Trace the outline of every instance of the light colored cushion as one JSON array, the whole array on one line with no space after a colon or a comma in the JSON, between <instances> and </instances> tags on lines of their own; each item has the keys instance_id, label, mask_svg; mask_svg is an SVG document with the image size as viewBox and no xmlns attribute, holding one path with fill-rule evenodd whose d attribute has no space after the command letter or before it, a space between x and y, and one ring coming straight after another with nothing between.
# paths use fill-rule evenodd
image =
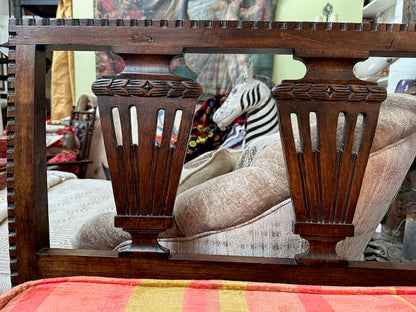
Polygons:
<instances>
[{"instance_id":1,"label":"light colored cushion","mask_svg":"<svg viewBox=\"0 0 416 312\"><path fill-rule=\"evenodd\" d=\"M89 249L108 250L112 250L114 247L123 242L131 239L131 235L120 228L114 227L114 222L115 212L106 212L88 219L81 227L78 231L74 239L73 248L78 249Z\"/></svg>"},{"instance_id":2,"label":"light colored cushion","mask_svg":"<svg viewBox=\"0 0 416 312\"><path fill-rule=\"evenodd\" d=\"M240 169L244 167L249 167L256 156L259 152L263 150L267 146L275 141L280 140L280 133L278 132L273 134L263 135L251 141L249 145L244 148L242 153L235 166L234 170Z\"/></svg>"},{"instance_id":3,"label":"light colored cushion","mask_svg":"<svg viewBox=\"0 0 416 312\"><path fill-rule=\"evenodd\" d=\"M363 260L363 253L374 232L381 221L386 214L392 201L396 195L416 155L416 132L412 135L404 138L386 147L371 154L365 173L353 221L355 228L354 237L350 237L337 244L337 254L351 260Z\"/></svg>"},{"instance_id":4,"label":"light colored cushion","mask_svg":"<svg viewBox=\"0 0 416 312\"><path fill-rule=\"evenodd\" d=\"M298 254L307 250L308 243L297 235L293 234L292 225L294 218L294 212L291 200L287 199L269 209L263 213L245 222L223 230L205 232L187 237L171 237L168 232L161 233L159 243L163 246L167 247L173 253L184 253L207 254L244 256L267 257L293 258Z\"/></svg>"},{"instance_id":5,"label":"light colored cushion","mask_svg":"<svg viewBox=\"0 0 416 312\"><path fill-rule=\"evenodd\" d=\"M189 236L208 231L213 231L227 228L247 221L286 199L290 197L285 165L281 148L280 140L278 140L263 149L252 162L251 166L239 169L211 179L188 190L178 195L176 199L174 214L179 236Z\"/></svg>"},{"instance_id":6,"label":"light colored cushion","mask_svg":"<svg viewBox=\"0 0 416 312\"><path fill-rule=\"evenodd\" d=\"M251 166L240 169L209 180L186 191L179 195L175 204L175 218L176 224L173 229L161 235L160 243L176 252L283 257L292 257L305 249L305 242L291 232L294 214L289 195L285 165L279 139L266 147L253 158ZM350 259L361 259L364 249L375 229L386 212L406 173L416 153L416 98L410 95L392 94L382 105L376 135L365 174L354 220L356 236L339 243L337 249L339 254ZM112 221L106 225L113 229L113 215L106 216ZM117 246L118 237L109 247Z\"/></svg>"},{"instance_id":7,"label":"light colored cushion","mask_svg":"<svg viewBox=\"0 0 416 312\"><path fill-rule=\"evenodd\" d=\"M380 110L380 114L374 139L371 150L371 152L375 152L391 144L394 144L400 140L416 132L416 97L412 95L399 93L396 93L388 95L386 100L382 104Z\"/></svg>"},{"instance_id":8,"label":"light colored cushion","mask_svg":"<svg viewBox=\"0 0 416 312\"><path fill-rule=\"evenodd\" d=\"M185 164L183 168L180 181L177 192L179 194L214 177L227 173L233 170L237 161L239 158L242 152L241 150L234 150L223 148L211 151L203 154Z\"/></svg>"},{"instance_id":9,"label":"light colored cushion","mask_svg":"<svg viewBox=\"0 0 416 312\"><path fill-rule=\"evenodd\" d=\"M176 237L169 231L164 232L159 242L173 252L184 253L190 253L259 256L260 257L285 257L292 258L307 249L307 243L291 231L295 216L291 200L287 199L258 216L246 222L223 230L210 231L187 237ZM388 210L392 199L395 195L416 153L416 132L414 134L371 154L365 174L355 216L353 222L355 226L355 235L340 242L337 246L337 254L350 260L363 260L363 253L376 228ZM381 181L381 183L374 183L374 181Z\"/></svg>"}]
</instances>

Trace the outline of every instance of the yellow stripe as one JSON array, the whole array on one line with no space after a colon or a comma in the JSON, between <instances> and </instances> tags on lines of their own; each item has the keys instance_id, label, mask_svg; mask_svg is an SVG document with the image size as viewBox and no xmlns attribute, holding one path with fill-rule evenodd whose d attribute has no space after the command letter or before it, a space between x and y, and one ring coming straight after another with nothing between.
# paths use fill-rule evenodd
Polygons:
<instances>
[{"instance_id":1,"label":"yellow stripe","mask_svg":"<svg viewBox=\"0 0 416 312\"><path fill-rule=\"evenodd\" d=\"M398 295L397 294L396 289L394 287L390 287L391 291L392 291L392 295L400 300L411 308L415 311L416 311L416 306L410 302Z\"/></svg>"},{"instance_id":2,"label":"yellow stripe","mask_svg":"<svg viewBox=\"0 0 416 312\"><path fill-rule=\"evenodd\" d=\"M219 291L220 311L240 311L242 312L249 311L248 308L245 295L245 290L247 286L247 282L235 282L223 281L222 287Z\"/></svg>"},{"instance_id":3,"label":"yellow stripe","mask_svg":"<svg viewBox=\"0 0 416 312\"><path fill-rule=\"evenodd\" d=\"M129 312L144 311L149 312L172 311L182 311L183 305L183 301L185 289L189 286L189 282L175 281L170 282L164 281L156 281L142 280L140 286L136 287L133 291L125 308L124 312Z\"/></svg>"}]
</instances>

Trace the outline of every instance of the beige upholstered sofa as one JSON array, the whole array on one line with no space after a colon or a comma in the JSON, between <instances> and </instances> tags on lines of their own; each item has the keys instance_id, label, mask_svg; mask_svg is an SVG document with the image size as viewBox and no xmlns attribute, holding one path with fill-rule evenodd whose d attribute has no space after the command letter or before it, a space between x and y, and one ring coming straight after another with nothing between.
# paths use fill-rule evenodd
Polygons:
<instances>
[{"instance_id":1,"label":"beige upholstered sofa","mask_svg":"<svg viewBox=\"0 0 416 312\"><path fill-rule=\"evenodd\" d=\"M201 156L185 165L175 205L175 226L161 235L159 240L160 244L169 248L171 252L261 256L270 257L292 257L307 249L307 243L292 232L294 213L290 197L285 165L279 136L261 139L257 145L243 151L217 150ZM416 154L416 97L403 94L390 94L382 105L379 120L354 219L355 236L338 243L337 250L339 254L349 259L362 259L364 250L372 235L389 208ZM73 247L99 249L115 248L129 240L129 234L113 227L115 211L98 215L85 222L76 236Z\"/></svg>"}]
</instances>

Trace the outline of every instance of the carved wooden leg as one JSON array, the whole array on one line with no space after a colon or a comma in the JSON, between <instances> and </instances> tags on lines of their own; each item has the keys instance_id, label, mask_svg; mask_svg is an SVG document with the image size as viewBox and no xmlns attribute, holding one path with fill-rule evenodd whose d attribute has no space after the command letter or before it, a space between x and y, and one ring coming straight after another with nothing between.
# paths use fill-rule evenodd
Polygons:
<instances>
[{"instance_id":1,"label":"carved wooden leg","mask_svg":"<svg viewBox=\"0 0 416 312\"><path fill-rule=\"evenodd\" d=\"M126 62L126 66L123 72L113 79L100 79L93 84L93 91L98 96L98 100L104 139L117 210L115 225L132 234L132 244L123 250L122 254L138 256L168 256L168 251L157 244L157 234L171 227L173 207L193 119L196 99L202 92L200 85L190 80L170 74L169 65L172 56L122 55Z\"/></svg>"},{"instance_id":2,"label":"carved wooden leg","mask_svg":"<svg viewBox=\"0 0 416 312\"><path fill-rule=\"evenodd\" d=\"M353 217L378 118L380 104L386 98L386 91L373 83L357 80L352 73L352 68L359 59L346 56L330 59L318 57L319 53L297 53L307 65L308 73L303 79L296 81L285 81L275 87L273 92L278 104L282 142L286 159L293 203L296 215L294 231L310 242L309 258L326 258L339 259L334 248L338 242L354 234Z\"/></svg>"}]
</instances>

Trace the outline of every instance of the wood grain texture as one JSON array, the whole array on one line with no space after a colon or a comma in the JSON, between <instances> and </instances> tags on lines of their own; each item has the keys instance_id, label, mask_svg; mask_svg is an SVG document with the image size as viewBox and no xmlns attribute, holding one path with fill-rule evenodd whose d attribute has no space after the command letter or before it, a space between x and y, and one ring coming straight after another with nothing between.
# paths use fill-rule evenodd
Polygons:
<instances>
[{"instance_id":1,"label":"wood grain texture","mask_svg":"<svg viewBox=\"0 0 416 312\"><path fill-rule=\"evenodd\" d=\"M119 257L116 252L105 251L66 250L51 249L39 251L38 259L39 274L40 278L79 275L94 275L114 277L147 278L182 279L217 279L251 281L276 282L298 284L358 286L397 285L406 285L413 286L416 275L414 264L406 263L382 263L351 261L346 265L342 265L324 262L318 259L310 259L302 264L298 264L292 259L202 255L185 255L173 254L167 259L137 258ZM89 265L85 265L87 259Z\"/></svg>"},{"instance_id":2,"label":"wood grain texture","mask_svg":"<svg viewBox=\"0 0 416 312\"><path fill-rule=\"evenodd\" d=\"M168 251L159 246L157 242L157 235L172 226L173 207L180 174L183 163L197 98L203 91L198 83L172 75L169 71L170 56L145 57L126 55L126 69L113 79L101 79L93 84L92 89L98 97L104 139L117 210L115 225L131 233L133 242L125 251L132 255L139 253L167 254ZM150 74L154 79L148 79Z\"/></svg>"},{"instance_id":3,"label":"wood grain texture","mask_svg":"<svg viewBox=\"0 0 416 312\"><path fill-rule=\"evenodd\" d=\"M352 51L369 51L370 55L411 56L416 54L416 33L414 24L327 23L317 22L300 22L210 21L180 20L176 21L140 20L96 19L17 19L11 21L11 27L16 33L16 37L11 38L14 44L44 44L53 49L65 48L71 50L85 49L106 50L111 49L118 53L125 52L141 54L177 54L197 52L232 53L257 53L290 54L294 48L316 51L316 56L322 56L326 52L331 53L336 50L347 55Z\"/></svg>"},{"instance_id":4,"label":"wood grain texture","mask_svg":"<svg viewBox=\"0 0 416 312\"><path fill-rule=\"evenodd\" d=\"M45 117L45 55L44 51L33 45L12 47L11 48L15 57L11 65L14 70L9 78L10 84L8 104L8 171L8 204L11 269L12 277L19 273L22 279L33 279L36 275L36 251L49 245L49 236L47 204L46 168ZM22 272L18 267L27 267Z\"/></svg>"},{"instance_id":5,"label":"wood grain texture","mask_svg":"<svg viewBox=\"0 0 416 312\"><path fill-rule=\"evenodd\" d=\"M8 154L8 193L10 246L12 281L14 285L31 279L67 275L95 275L162 278L209 278L337 285L413 285L416 275L415 265L411 264L380 264L322 259L322 252L329 253L335 241L352 233L350 222L377 119L378 105L385 93L376 87L355 79L352 73L353 64L370 56L416 56L416 25L291 22L103 20L99 19L11 19L9 26L9 37ZM298 229L313 242L313 253L297 262L292 259L182 255L169 255L162 250L163 257L155 256L156 234L170 225L174 200L192 119L193 105L200 91L196 84L170 74L168 66L171 58L189 52L294 54L306 63L309 73L300 81L282 83L275 95L281 104L281 129L291 129L290 114L295 113L306 127L301 126L300 135L310 139L309 112L318 114L320 151L312 149L312 142L303 139L302 153L297 153L293 144L285 148L291 179L292 195L297 207ZM117 226L140 228L130 230L133 235L132 248L124 255L112 252L57 250L49 250L45 150L44 83L45 50L111 50L125 57L126 67L123 75L96 82L94 88L101 100L103 128L118 212ZM171 145L171 136L162 139L160 144L155 144L156 114L161 108L165 111L164 133L171 133L175 110L182 110L183 125L174 150ZM354 153L350 142L356 118L361 114L366 118L366 133L362 137L359 153ZM340 111L348 113L343 150L337 151L336 128ZM130 110L133 106L140 118L137 130L140 140L133 144ZM119 139L114 136L112 113L115 109L119 112L123 131ZM348 191L332 206L334 185ZM316 230L316 222L330 220L336 223ZM285 141L294 141L290 134L284 132ZM151 235L143 235L144 230L149 230Z\"/></svg>"},{"instance_id":6,"label":"wood grain texture","mask_svg":"<svg viewBox=\"0 0 416 312\"><path fill-rule=\"evenodd\" d=\"M311 257L337 258L335 247L338 242L346 237L355 235L352 222L361 187L362 181L377 123L380 105L387 95L385 90L370 82L359 81L351 74L354 60L335 57L328 61L321 57L313 58L308 51L303 61L307 67L306 77L297 81L284 81L273 89L273 95L277 101L282 142L287 164L292 199L296 216L294 231L309 241ZM333 76L330 83L322 83L322 80L329 72Z\"/></svg>"}]
</instances>

